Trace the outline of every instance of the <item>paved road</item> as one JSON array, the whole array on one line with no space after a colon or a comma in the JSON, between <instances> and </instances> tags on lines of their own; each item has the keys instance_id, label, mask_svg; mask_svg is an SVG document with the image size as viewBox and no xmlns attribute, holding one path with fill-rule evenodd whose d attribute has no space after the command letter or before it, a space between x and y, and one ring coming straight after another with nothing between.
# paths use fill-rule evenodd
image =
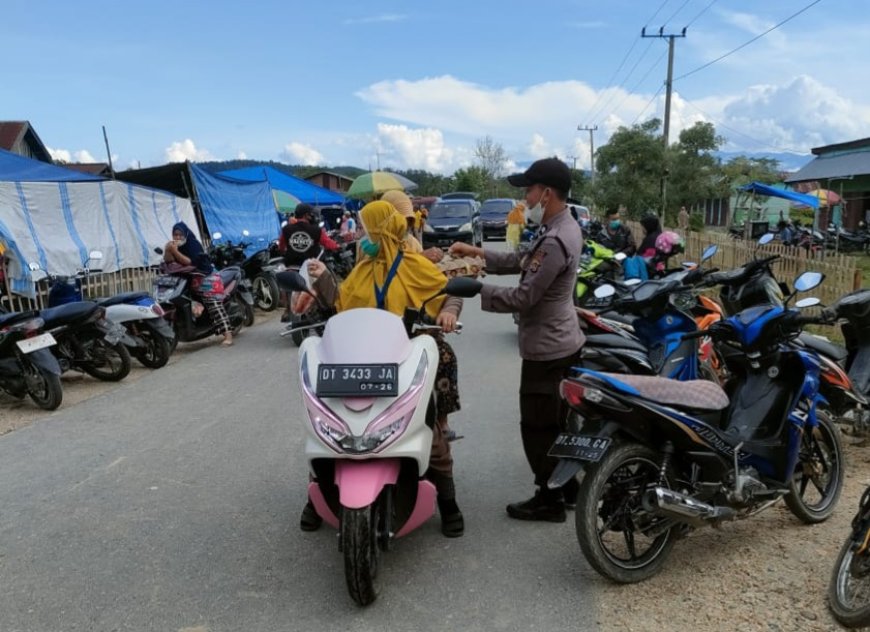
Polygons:
<instances>
[{"instance_id":1,"label":"paved road","mask_svg":"<svg viewBox=\"0 0 870 632\"><path fill-rule=\"evenodd\" d=\"M503 505L531 494L531 479L519 445L517 391L519 377L515 330L510 317L481 313L478 299L471 299L463 315L465 334L451 338L459 356L463 407L451 423L466 438L455 445L458 500L468 522L465 537L449 541L440 535L437 518L401 542L382 561L380 599L363 611L346 596L342 561L332 529L303 534L297 527L306 484L295 348L276 335L277 321L246 330L232 349L209 347L136 381L0 438L0 631L140 630L251 631L264 630L584 630L598 627L592 588L599 581L582 559L573 532L573 520L563 525L517 523L506 518Z\"/></svg>"}]
</instances>

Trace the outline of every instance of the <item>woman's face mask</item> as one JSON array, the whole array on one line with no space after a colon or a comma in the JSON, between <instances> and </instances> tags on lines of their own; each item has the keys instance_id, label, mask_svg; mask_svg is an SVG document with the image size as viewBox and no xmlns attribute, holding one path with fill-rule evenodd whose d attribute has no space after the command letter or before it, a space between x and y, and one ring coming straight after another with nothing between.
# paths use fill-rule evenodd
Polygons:
<instances>
[{"instance_id":1,"label":"woman's face mask","mask_svg":"<svg viewBox=\"0 0 870 632\"><path fill-rule=\"evenodd\" d=\"M380 245L370 240L368 236L364 236L360 241L360 247L364 254L371 257L375 257L379 253Z\"/></svg>"}]
</instances>

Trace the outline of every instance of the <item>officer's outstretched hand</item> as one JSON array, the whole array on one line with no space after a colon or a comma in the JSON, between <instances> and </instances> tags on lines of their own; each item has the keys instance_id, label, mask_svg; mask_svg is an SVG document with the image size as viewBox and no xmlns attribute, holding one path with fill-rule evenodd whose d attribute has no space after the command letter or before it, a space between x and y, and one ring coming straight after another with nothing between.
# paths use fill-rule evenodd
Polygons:
<instances>
[{"instance_id":1,"label":"officer's outstretched hand","mask_svg":"<svg viewBox=\"0 0 870 632\"><path fill-rule=\"evenodd\" d=\"M452 255L456 257L478 256L483 257L483 249L461 242L454 242L449 248L448 252Z\"/></svg>"}]
</instances>

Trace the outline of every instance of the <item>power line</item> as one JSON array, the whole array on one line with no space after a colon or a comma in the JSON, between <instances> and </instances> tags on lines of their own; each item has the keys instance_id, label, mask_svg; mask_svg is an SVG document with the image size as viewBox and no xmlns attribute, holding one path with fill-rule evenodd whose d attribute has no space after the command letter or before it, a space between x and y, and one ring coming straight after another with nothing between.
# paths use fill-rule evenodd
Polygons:
<instances>
[{"instance_id":1,"label":"power line","mask_svg":"<svg viewBox=\"0 0 870 632\"><path fill-rule=\"evenodd\" d=\"M649 26L650 22L653 20L669 1L670 0L664 0L653 15L649 18L644 26Z\"/></svg>"},{"instance_id":2,"label":"power line","mask_svg":"<svg viewBox=\"0 0 870 632\"><path fill-rule=\"evenodd\" d=\"M654 43L651 41L650 43L637 60L622 81L608 97L606 101L597 112L595 115L590 114L589 120L593 120L599 118L602 113L609 108L616 96L616 91L624 86L626 82L630 79L637 67L647 54Z\"/></svg>"},{"instance_id":3,"label":"power line","mask_svg":"<svg viewBox=\"0 0 870 632\"><path fill-rule=\"evenodd\" d=\"M686 25L686 29L690 26L706 12L712 5L716 3L717 0L712 0Z\"/></svg>"},{"instance_id":4,"label":"power line","mask_svg":"<svg viewBox=\"0 0 870 632\"><path fill-rule=\"evenodd\" d=\"M682 10L691 0L685 0L681 6L664 22L663 26L665 26L672 21L674 17L676 17Z\"/></svg>"},{"instance_id":5,"label":"power line","mask_svg":"<svg viewBox=\"0 0 870 632\"><path fill-rule=\"evenodd\" d=\"M733 133L753 141L757 145L778 151L801 154L806 153L802 150L788 147L781 147L759 140L755 137L727 125L717 120L712 116L702 110L690 101L684 98L683 101L693 109L707 118L718 127L725 129Z\"/></svg>"},{"instance_id":6,"label":"power line","mask_svg":"<svg viewBox=\"0 0 870 632\"><path fill-rule=\"evenodd\" d=\"M668 49L666 47L662 53L647 70L638 82L633 85L626 93L622 100L613 107L608 114L608 116L618 111L628 98L634 94L635 92L651 73L652 71L656 69L664 58L668 53Z\"/></svg>"},{"instance_id":7,"label":"power line","mask_svg":"<svg viewBox=\"0 0 870 632\"><path fill-rule=\"evenodd\" d=\"M661 93L665 88L665 84L663 83L652 97L638 114L632 122L631 125L635 124L645 112L653 102Z\"/></svg>"},{"instance_id":8,"label":"power line","mask_svg":"<svg viewBox=\"0 0 870 632\"><path fill-rule=\"evenodd\" d=\"M767 34L778 28L822 1L820 0L814 0L814 1L782 21L734 49L703 65L675 78L674 81L681 80L706 68L720 61L751 44Z\"/></svg>"}]
</instances>

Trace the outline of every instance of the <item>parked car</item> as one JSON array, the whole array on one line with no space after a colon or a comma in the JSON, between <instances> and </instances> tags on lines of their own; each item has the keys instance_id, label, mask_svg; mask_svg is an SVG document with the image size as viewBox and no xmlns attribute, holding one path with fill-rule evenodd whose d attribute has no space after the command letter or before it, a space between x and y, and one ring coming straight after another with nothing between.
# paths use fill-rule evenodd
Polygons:
<instances>
[{"instance_id":1,"label":"parked car","mask_svg":"<svg viewBox=\"0 0 870 632\"><path fill-rule=\"evenodd\" d=\"M482 205L480 211L483 235L483 239L491 238L504 239L506 234L506 222L507 216L517 203L516 200L508 198L495 198L486 200Z\"/></svg>"},{"instance_id":2,"label":"parked car","mask_svg":"<svg viewBox=\"0 0 870 632\"><path fill-rule=\"evenodd\" d=\"M448 246L454 242L460 241L474 245L482 245L483 238L480 217L480 205L477 201L469 199L454 199L442 200L432 206L427 220L424 226L423 243L424 247L435 246L441 247Z\"/></svg>"},{"instance_id":3,"label":"parked car","mask_svg":"<svg viewBox=\"0 0 870 632\"><path fill-rule=\"evenodd\" d=\"M569 209L572 215L582 228L586 228L591 222L592 218L590 210L585 206L574 204L569 204Z\"/></svg>"},{"instance_id":4,"label":"parked car","mask_svg":"<svg viewBox=\"0 0 870 632\"><path fill-rule=\"evenodd\" d=\"M477 200L479 196L476 192L452 192L441 195L441 200L453 200L462 199L473 200Z\"/></svg>"}]
</instances>

